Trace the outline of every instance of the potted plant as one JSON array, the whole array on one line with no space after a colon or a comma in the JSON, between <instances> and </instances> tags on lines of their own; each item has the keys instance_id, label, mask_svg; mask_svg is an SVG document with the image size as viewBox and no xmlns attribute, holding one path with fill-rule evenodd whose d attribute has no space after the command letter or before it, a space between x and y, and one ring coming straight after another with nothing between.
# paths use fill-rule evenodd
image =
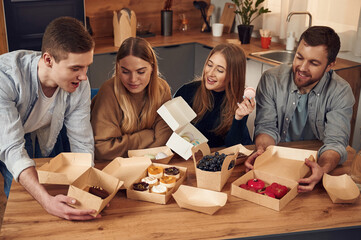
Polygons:
<instances>
[{"instance_id":1,"label":"potted plant","mask_svg":"<svg viewBox=\"0 0 361 240\"><path fill-rule=\"evenodd\" d=\"M264 0L256 0L255 4L253 0L232 0L232 2L234 2L236 6L236 10L235 12L237 16L240 23L241 24L236 27L238 28L239 38L242 44L248 44L250 41L251 36L253 29L253 25L250 24L256 19L256 18L265 13L267 13L271 12L268 8L260 7L260 4L264 2Z\"/></svg>"}]
</instances>

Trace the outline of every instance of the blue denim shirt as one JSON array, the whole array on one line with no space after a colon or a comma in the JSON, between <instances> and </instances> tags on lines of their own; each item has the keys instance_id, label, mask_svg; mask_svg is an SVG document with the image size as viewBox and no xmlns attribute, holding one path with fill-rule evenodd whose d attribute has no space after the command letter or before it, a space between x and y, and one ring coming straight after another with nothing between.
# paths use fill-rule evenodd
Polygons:
<instances>
[{"instance_id":1,"label":"blue denim shirt","mask_svg":"<svg viewBox=\"0 0 361 240\"><path fill-rule=\"evenodd\" d=\"M38 63L41 56L40 52L20 50L0 55L0 160L4 162L16 181L23 170L31 166L35 166L35 162L29 157L25 149L24 131L23 126L30 114L38 98ZM55 144L59 133L64 123L65 124L72 152L83 152L93 154L94 148L93 134L90 122L90 86L88 81L82 81L75 92L69 93L61 89L55 100L55 106L53 112L50 126L44 127L36 131L43 156L49 155Z\"/></svg>"},{"instance_id":2,"label":"blue denim shirt","mask_svg":"<svg viewBox=\"0 0 361 240\"><path fill-rule=\"evenodd\" d=\"M310 91L308 102L308 118L312 131L317 139L321 140L324 144L318 151L319 157L325 150L333 150L339 153L341 157L340 164L347 160L347 153L346 148L349 142L350 132L351 127L350 123L355 99L350 85L332 70L325 74L316 86ZM274 139L277 145L281 141L285 141L290 122L295 111L298 101L297 93L298 89L293 80L293 74L291 65L280 65L280 66L270 69L263 74L259 83L256 96L257 109L255 123L255 136L262 133L268 134Z\"/></svg>"}]
</instances>

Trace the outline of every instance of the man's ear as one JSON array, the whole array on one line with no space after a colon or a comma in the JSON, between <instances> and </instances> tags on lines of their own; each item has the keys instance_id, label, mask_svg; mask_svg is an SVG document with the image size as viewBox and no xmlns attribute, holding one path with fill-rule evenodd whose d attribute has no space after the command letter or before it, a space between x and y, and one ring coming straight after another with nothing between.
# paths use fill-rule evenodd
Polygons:
<instances>
[{"instance_id":1,"label":"man's ear","mask_svg":"<svg viewBox=\"0 0 361 240\"><path fill-rule=\"evenodd\" d=\"M324 72L327 72L331 70L331 68L333 68L335 66L336 62L335 60L334 62L332 62L326 67L326 71Z\"/></svg>"},{"instance_id":2,"label":"man's ear","mask_svg":"<svg viewBox=\"0 0 361 240\"><path fill-rule=\"evenodd\" d=\"M49 53L45 52L42 57L46 66L51 68L53 64L54 59Z\"/></svg>"}]
</instances>

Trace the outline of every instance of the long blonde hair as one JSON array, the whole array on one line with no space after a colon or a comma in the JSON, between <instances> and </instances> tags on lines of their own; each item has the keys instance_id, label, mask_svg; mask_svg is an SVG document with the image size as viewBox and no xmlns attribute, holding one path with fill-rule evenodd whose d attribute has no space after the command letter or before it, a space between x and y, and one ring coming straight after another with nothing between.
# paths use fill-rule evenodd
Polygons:
<instances>
[{"instance_id":1,"label":"long blonde hair","mask_svg":"<svg viewBox=\"0 0 361 240\"><path fill-rule=\"evenodd\" d=\"M195 123L201 120L207 111L211 111L214 106L214 101L212 93L206 88L204 70L207 63L211 56L215 53L220 53L224 56L227 65L226 69L225 86L225 95L221 107L221 118L220 123L213 131L218 135L222 135L229 131L237 108L238 108L237 103L242 101L243 94L245 86L246 61L246 57L243 50L235 44L225 43L227 44L220 44L213 48L206 61L204 66L201 79L197 79L201 81L201 86L197 89L192 106L197 115L194 121Z\"/></svg>"},{"instance_id":2,"label":"long blonde hair","mask_svg":"<svg viewBox=\"0 0 361 240\"><path fill-rule=\"evenodd\" d=\"M132 55L150 63L152 67L152 72L148 86L145 89L146 92L144 100L144 106L139 116L138 116L130 98L130 93L124 86L121 81L119 76L120 70L117 63L114 84L114 89L116 97L123 114L123 118L121 123L121 128L124 133L131 133L143 129L147 129L151 128L155 121L157 114L157 109L162 105L162 97L166 94L170 94L170 89L168 84L158 76L158 65L156 56L150 44L145 39L130 37L123 42L118 51L116 61L118 63L122 58Z\"/></svg>"}]
</instances>

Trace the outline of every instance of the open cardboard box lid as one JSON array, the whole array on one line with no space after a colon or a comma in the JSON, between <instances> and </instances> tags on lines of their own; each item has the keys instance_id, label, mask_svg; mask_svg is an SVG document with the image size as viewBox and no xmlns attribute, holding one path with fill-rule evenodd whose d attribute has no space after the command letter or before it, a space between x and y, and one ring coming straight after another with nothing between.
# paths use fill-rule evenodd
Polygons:
<instances>
[{"instance_id":1,"label":"open cardboard box lid","mask_svg":"<svg viewBox=\"0 0 361 240\"><path fill-rule=\"evenodd\" d=\"M125 189L129 188L134 181L139 178L139 177L144 171L144 169L147 169L152 163L152 161L147 157L136 157L126 158L118 157L113 160L106 166L104 167L102 171L109 174L110 175L115 177L124 182L124 183L121 189Z\"/></svg>"},{"instance_id":2,"label":"open cardboard box lid","mask_svg":"<svg viewBox=\"0 0 361 240\"><path fill-rule=\"evenodd\" d=\"M188 209L204 213L211 215L213 214L226 204L227 200L227 194L219 192L203 189L193 187L189 186L181 185L175 193L173 193L173 197L179 206L179 207Z\"/></svg>"},{"instance_id":3,"label":"open cardboard box lid","mask_svg":"<svg viewBox=\"0 0 361 240\"><path fill-rule=\"evenodd\" d=\"M177 167L180 171L180 177L176 182L175 186L172 188L167 190L166 194L151 193L150 191L146 191L144 192L133 190L132 185L127 188L127 197L131 199L145 201L161 204L165 204L168 202L172 195L184 181L186 179L187 173L187 168L178 166L161 164L157 163L153 163L153 165L162 167L164 170L164 168L173 167ZM142 178L148 176L148 172L147 168L144 168L142 174L137 176L139 177L132 184L136 182L140 182Z\"/></svg>"},{"instance_id":4,"label":"open cardboard box lid","mask_svg":"<svg viewBox=\"0 0 361 240\"><path fill-rule=\"evenodd\" d=\"M119 179L101 171L95 168L90 168L86 171L69 186L68 195L69 196L77 199L77 203L71 206L80 209L94 209L98 211L92 216L98 215L102 210L110 201L115 195L122 185L124 181L120 181ZM88 192L88 188L92 186L101 187L109 193L108 197L104 199L101 198Z\"/></svg>"},{"instance_id":5,"label":"open cardboard box lid","mask_svg":"<svg viewBox=\"0 0 361 240\"><path fill-rule=\"evenodd\" d=\"M164 120L174 132L173 133L167 142L166 145L184 159L187 160L193 155L191 149L194 145L181 137L190 133L194 139L201 143L207 142L208 140L199 130L190 123L197 115L184 99L180 96L165 102L157 111L158 113Z\"/></svg>"},{"instance_id":6,"label":"open cardboard box lid","mask_svg":"<svg viewBox=\"0 0 361 240\"><path fill-rule=\"evenodd\" d=\"M70 185L77 178L93 165L92 156L90 153L61 153L37 169L39 181L42 184L53 184Z\"/></svg>"},{"instance_id":7,"label":"open cardboard box lid","mask_svg":"<svg viewBox=\"0 0 361 240\"><path fill-rule=\"evenodd\" d=\"M267 172L277 176L297 181L305 176L310 170L308 166L304 163L306 158L309 158L311 155L316 161L317 157L317 151L291 148L276 146L271 146L267 147L266 151L256 159L254 165L254 169L261 171Z\"/></svg>"},{"instance_id":8,"label":"open cardboard box lid","mask_svg":"<svg viewBox=\"0 0 361 240\"><path fill-rule=\"evenodd\" d=\"M165 146L161 146L161 147L150 148L146 149L132 150L128 150L128 156L131 157L143 157L147 154L150 154L155 156L160 152L161 152L165 153L168 157L161 159L156 159L152 160L152 162L159 163L168 164L171 159L174 155L174 154L169 147Z\"/></svg>"},{"instance_id":9,"label":"open cardboard box lid","mask_svg":"<svg viewBox=\"0 0 361 240\"><path fill-rule=\"evenodd\" d=\"M275 146L269 146L264 153L255 160L254 169L248 172L233 182L231 186L231 195L244 199L269 208L279 211L285 207L291 200L297 196L298 192L297 193L298 180L306 175L310 170L308 166L304 164L304 159L312 157L317 160L317 151L299 149ZM289 189L288 193L280 199L276 199L247 190L240 187L241 184L246 184L248 180L253 178L257 178L262 180L269 184L275 182L287 186Z\"/></svg>"},{"instance_id":10,"label":"open cardboard box lid","mask_svg":"<svg viewBox=\"0 0 361 240\"><path fill-rule=\"evenodd\" d=\"M239 151L239 147L234 147L223 149L218 151L219 154L225 153L227 156L224 160L222 166L221 171L212 172L199 169L197 166L198 162L202 159L197 160L196 156L199 151L202 153L202 157L208 155L213 155L216 153L211 153L209 147L207 143L201 143L201 144L194 146L192 149L193 158L196 175L197 187L217 191L221 191L223 187L226 183L232 172L234 168L234 166L230 169L227 168L233 159L235 161L238 155Z\"/></svg>"},{"instance_id":11,"label":"open cardboard box lid","mask_svg":"<svg viewBox=\"0 0 361 240\"><path fill-rule=\"evenodd\" d=\"M195 112L193 110L181 96L179 96L164 103L156 112L160 115L173 131L175 131L184 126L188 124L197 116Z\"/></svg>"},{"instance_id":12,"label":"open cardboard box lid","mask_svg":"<svg viewBox=\"0 0 361 240\"><path fill-rule=\"evenodd\" d=\"M338 176L332 176L328 174L324 173L323 178L323 185L327 192L333 203L354 203L360 195L360 191L355 183L349 175L345 174Z\"/></svg>"}]
</instances>

